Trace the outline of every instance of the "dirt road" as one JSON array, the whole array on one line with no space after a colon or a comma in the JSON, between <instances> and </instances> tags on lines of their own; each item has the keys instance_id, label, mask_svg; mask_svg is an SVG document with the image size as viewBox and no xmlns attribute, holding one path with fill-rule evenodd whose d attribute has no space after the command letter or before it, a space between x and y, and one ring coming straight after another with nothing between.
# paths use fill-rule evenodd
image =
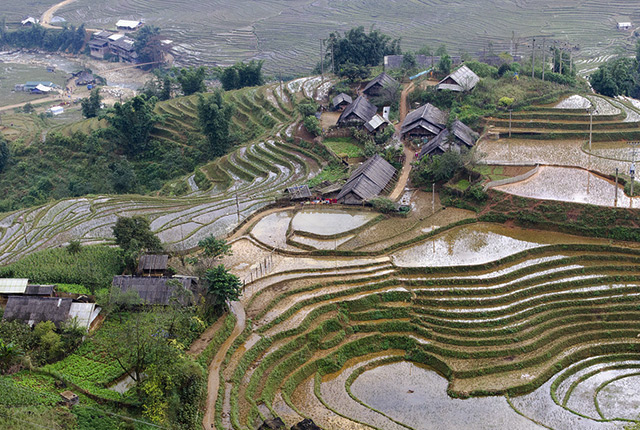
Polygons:
<instances>
[{"instance_id":1,"label":"dirt road","mask_svg":"<svg viewBox=\"0 0 640 430\"><path fill-rule=\"evenodd\" d=\"M399 179L393 191L388 197L392 200L398 200L402 195L407 184L411 168L411 164L414 160L414 152L405 145L404 150L405 159ZM399 109L399 120L395 127L396 127L396 133L399 135L401 131L402 122L408 113L409 109L408 95L414 89L414 84L411 83L402 91Z\"/></svg>"},{"instance_id":2,"label":"dirt road","mask_svg":"<svg viewBox=\"0 0 640 430\"><path fill-rule=\"evenodd\" d=\"M54 5L45 11L42 15L40 19L40 25L46 28L57 28L50 25L51 20L56 12L61 8L65 6L74 2L76 0L65 0L61 2Z\"/></svg>"},{"instance_id":3,"label":"dirt road","mask_svg":"<svg viewBox=\"0 0 640 430\"><path fill-rule=\"evenodd\" d=\"M246 322L246 317L243 305L239 302L231 302L230 307L230 311L235 315L237 320L236 325L228 339L223 343L215 356L209 366L208 372L207 395L203 420L203 430L210 430L215 427L215 405L217 398L220 383L219 376L220 368L228 350L236 339L244 330Z\"/></svg>"}]
</instances>

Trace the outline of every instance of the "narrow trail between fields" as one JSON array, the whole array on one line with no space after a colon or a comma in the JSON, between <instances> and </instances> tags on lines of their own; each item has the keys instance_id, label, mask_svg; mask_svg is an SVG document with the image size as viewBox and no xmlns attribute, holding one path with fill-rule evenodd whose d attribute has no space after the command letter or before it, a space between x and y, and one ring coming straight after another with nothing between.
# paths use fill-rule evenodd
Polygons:
<instances>
[{"instance_id":1,"label":"narrow trail between fields","mask_svg":"<svg viewBox=\"0 0 640 430\"><path fill-rule=\"evenodd\" d=\"M396 185L389 197L392 200L398 200L402 195L407 184L411 168L411 164L413 161L413 151L405 145L404 148L404 154L405 158L400 176ZM414 89L414 83L411 83L402 91L399 109L399 120L395 127L396 129L396 134L400 135L402 123L409 111L408 94Z\"/></svg>"},{"instance_id":2,"label":"narrow trail between fields","mask_svg":"<svg viewBox=\"0 0 640 430\"><path fill-rule=\"evenodd\" d=\"M208 430L215 428L215 405L218 393L220 381L219 376L220 368L223 362L227 352L237 337L244 331L246 322L246 317L243 305L238 301L236 302L231 302L229 311L233 313L237 319L236 324L230 336L221 346L209 366L209 372L207 386L207 396L204 413L203 422L203 429Z\"/></svg>"}]
</instances>

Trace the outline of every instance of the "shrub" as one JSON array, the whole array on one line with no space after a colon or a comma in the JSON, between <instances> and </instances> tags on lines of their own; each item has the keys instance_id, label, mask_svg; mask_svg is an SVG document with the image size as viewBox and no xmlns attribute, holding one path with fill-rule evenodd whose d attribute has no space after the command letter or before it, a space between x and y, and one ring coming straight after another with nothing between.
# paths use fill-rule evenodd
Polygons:
<instances>
[{"instance_id":1,"label":"shrub","mask_svg":"<svg viewBox=\"0 0 640 430\"><path fill-rule=\"evenodd\" d=\"M315 136L320 136L322 133L322 129L321 129L319 120L314 116L308 116L304 118L303 124L306 130L310 133Z\"/></svg>"},{"instance_id":2,"label":"shrub","mask_svg":"<svg viewBox=\"0 0 640 430\"><path fill-rule=\"evenodd\" d=\"M396 206L394 202L388 198L384 197L377 197L368 201L373 207L375 209L382 213L388 213L396 211Z\"/></svg>"}]
</instances>

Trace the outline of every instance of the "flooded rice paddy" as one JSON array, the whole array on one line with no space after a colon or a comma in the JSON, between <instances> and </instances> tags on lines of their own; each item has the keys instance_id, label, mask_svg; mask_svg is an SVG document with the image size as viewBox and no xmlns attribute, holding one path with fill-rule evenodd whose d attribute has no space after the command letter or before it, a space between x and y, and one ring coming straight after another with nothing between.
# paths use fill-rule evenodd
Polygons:
<instances>
[{"instance_id":1,"label":"flooded rice paddy","mask_svg":"<svg viewBox=\"0 0 640 430\"><path fill-rule=\"evenodd\" d=\"M453 430L473 428L478 430L491 429L512 429L531 430L544 428L514 411L504 397L482 397L466 399L455 399L447 396L448 381L431 369L408 362L398 362L377 367L366 371L355 380L351 387L352 394L365 405L406 426L419 430Z\"/></svg>"},{"instance_id":2,"label":"flooded rice paddy","mask_svg":"<svg viewBox=\"0 0 640 430\"><path fill-rule=\"evenodd\" d=\"M428 241L397 252L392 257L395 264L402 267L423 267L428 266L435 267L472 265L481 264L500 259L515 253L542 246L561 243L575 243L594 242L594 240L560 233L506 227L492 224L479 223L469 226L456 227L435 237Z\"/></svg>"},{"instance_id":3,"label":"flooded rice paddy","mask_svg":"<svg viewBox=\"0 0 640 430\"><path fill-rule=\"evenodd\" d=\"M305 209L297 213L293 219L292 226L294 230L301 231L326 236L348 232L362 226L375 218L377 214L373 212L354 212L335 209L326 209Z\"/></svg>"},{"instance_id":4,"label":"flooded rice paddy","mask_svg":"<svg viewBox=\"0 0 640 430\"><path fill-rule=\"evenodd\" d=\"M618 185L617 200L616 204L616 188L615 183L583 169L547 166L541 166L538 173L526 180L519 182L495 187L495 189L519 196L540 199L592 204L601 206L640 207L640 199L636 197L632 199L625 195L622 186Z\"/></svg>"}]
</instances>

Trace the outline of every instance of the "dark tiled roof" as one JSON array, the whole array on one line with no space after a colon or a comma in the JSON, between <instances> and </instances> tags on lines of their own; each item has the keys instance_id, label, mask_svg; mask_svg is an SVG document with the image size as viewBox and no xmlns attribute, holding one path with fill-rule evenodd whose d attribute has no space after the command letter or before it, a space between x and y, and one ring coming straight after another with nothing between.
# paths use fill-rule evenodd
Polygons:
<instances>
[{"instance_id":1,"label":"dark tiled roof","mask_svg":"<svg viewBox=\"0 0 640 430\"><path fill-rule=\"evenodd\" d=\"M341 103L346 102L350 104L353 102L352 98L348 95L344 93L339 94L333 98L332 103L334 108L341 104Z\"/></svg>"},{"instance_id":2,"label":"dark tiled roof","mask_svg":"<svg viewBox=\"0 0 640 430\"><path fill-rule=\"evenodd\" d=\"M386 87L390 85L398 85L397 81L387 74L383 72L377 76L371 81L367 85L362 92L365 93L374 86L378 85L382 87Z\"/></svg>"},{"instance_id":3,"label":"dark tiled roof","mask_svg":"<svg viewBox=\"0 0 640 430\"><path fill-rule=\"evenodd\" d=\"M167 269L168 261L168 255L144 255L140 257L138 267L138 272L159 271L164 271Z\"/></svg>"},{"instance_id":4,"label":"dark tiled roof","mask_svg":"<svg viewBox=\"0 0 640 430\"><path fill-rule=\"evenodd\" d=\"M39 296L49 296L53 295L54 289L54 285L28 285L25 291L24 295Z\"/></svg>"},{"instance_id":5,"label":"dark tiled roof","mask_svg":"<svg viewBox=\"0 0 640 430\"><path fill-rule=\"evenodd\" d=\"M194 292L195 287L194 278L186 277L138 277L122 275L120 276L114 276L112 285L118 287L124 292L133 290L137 292L143 304L158 305L166 305L170 304L170 300L178 291L175 286L167 285L167 281L172 280L176 280L180 282L185 289ZM185 301L180 300L183 305L190 304Z\"/></svg>"},{"instance_id":6,"label":"dark tiled roof","mask_svg":"<svg viewBox=\"0 0 640 430\"><path fill-rule=\"evenodd\" d=\"M72 302L71 298L60 298L29 296L9 296L5 309L3 319L8 320L19 320L29 324L36 324L42 321L52 321L58 326L68 318Z\"/></svg>"},{"instance_id":7,"label":"dark tiled roof","mask_svg":"<svg viewBox=\"0 0 640 430\"><path fill-rule=\"evenodd\" d=\"M456 138L460 140L465 144L470 147L474 146L477 139L477 134L470 128L459 120L455 120L451 127L452 131Z\"/></svg>"},{"instance_id":8,"label":"dark tiled roof","mask_svg":"<svg viewBox=\"0 0 640 430\"><path fill-rule=\"evenodd\" d=\"M351 115L354 114L364 122L368 122L377 112L377 108L372 104L363 96L359 96L354 102L347 106L340 116L338 120L339 125L342 122Z\"/></svg>"},{"instance_id":9,"label":"dark tiled roof","mask_svg":"<svg viewBox=\"0 0 640 430\"><path fill-rule=\"evenodd\" d=\"M450 134L448 130L444 128L437 136L432 139L425 145L421 149L419 154L419 158L432 153L437 149L443 152L445 152L449 149L448 140Z\"/></svg>"},{"instance_id":10,"label":"dark tiled roof","mask_svg":"<svg viewBox=\"0 0 640 430\"><path fill-rule=\"evenodd\" d=\"M402 125L402 134L406 133L417 126L422 125L428 129L422 121L424 121L430 124L436 128L441 129L446 125L447 119L447 115L442 111L436 107L428 103L409 113L405 118Z\"/></svg>"},{"instance_id":11,"label":"dark tiled roof","mask_svg":"<svg viewBox=\"0 0 640 430\"><path fill-rule=\"evenodd\" d=\"M380 193L394 176L396 169L380 156L376 154L355 170L343 187L337 197L339 200L351 191L363 200L367 200L376 196Z\"/></svg>"}]
</instances>

